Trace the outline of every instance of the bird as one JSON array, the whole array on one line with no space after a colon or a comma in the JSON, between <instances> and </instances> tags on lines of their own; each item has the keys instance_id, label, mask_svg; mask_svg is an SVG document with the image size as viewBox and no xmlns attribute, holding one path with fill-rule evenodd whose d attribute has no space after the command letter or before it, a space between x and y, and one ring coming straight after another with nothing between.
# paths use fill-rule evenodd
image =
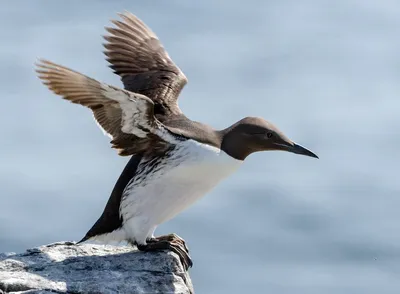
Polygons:
<instances>
[{"instance_id":1,"label":"bird","mask_svg":"<svg viewBox=\"0 0 400 294\"><path fill-rule=\"evenodd\" d=\"M83 105L91 110L95 121L105 134L109 136L111 145L122 156L131 156L117 181L102 214L82 239L78 243L89 241L99 241L107 243L112 241L127 242L141 251L149 252L170 250L178 255L185 269L188 270L193 264L186 241L174 233L156 237L154 233L156 228L163 223L173 218L201 198L238 169L249 155L263 151L285 151L301 155L318 158L313 152L295 143L269 121L259 117L246 117L223 129L218 130L206 124L188 119L178 106L178 97L188 80L183 72L173 61L157 36L145 23L132 13L126 11L118 14L119 18L110 20L114 25L106 28L104 51L110 67L121 79L124 88L117 87L100 82L73 70L45 59L39 59L36 63L36 71L39 78L52 92L73 103Z\"/></svg>"}]
</instances>

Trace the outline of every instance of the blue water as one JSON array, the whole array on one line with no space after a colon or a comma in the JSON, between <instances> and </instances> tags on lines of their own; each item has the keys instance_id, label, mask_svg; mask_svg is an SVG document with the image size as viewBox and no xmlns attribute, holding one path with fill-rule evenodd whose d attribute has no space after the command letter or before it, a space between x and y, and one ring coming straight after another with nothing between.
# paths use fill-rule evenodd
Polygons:
<instances>
[{"instance_id":1,"label":"blue water","mask_svg":"<svg viewBox=\"0 0 400 294\"><path fill-rule=\"evenodd\" d=\"M121 86L119 79L108 68L101 51L103 28L116 13L126 9L138 15L158 34L171 56L190 79L180 98L180 106L189 117L222 129L246 115L261 116L275 123L292 139L316 152L320 160L278 152L253 154L239 171L191 208L157 229L157 234L176 232L187 240L195 265L190 274L197 293L364 293L400 293L400 3L396 1L349 0L263 1L160 1L6 1L2 0L0 12L0 143L0 251L22 251L27 248L60 240L78 240L84 235L101 213L113 186L128 158L118 157L94 122L88 110L63 101L45 88L34 75L33 64L38 57L44 57L82 72L101 81Z\"/></svg>"}]
</instances>

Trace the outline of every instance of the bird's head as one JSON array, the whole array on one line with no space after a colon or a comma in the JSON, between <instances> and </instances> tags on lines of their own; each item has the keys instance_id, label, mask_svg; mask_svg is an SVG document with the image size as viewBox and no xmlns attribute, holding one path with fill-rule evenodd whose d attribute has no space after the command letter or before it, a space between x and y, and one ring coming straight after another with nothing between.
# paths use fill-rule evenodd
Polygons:
<instances>
[{"instance_id":1,"label":"bird's head","mask_svg":"<svg viewBox=\"0 0 400 294\"><path fill-rule=\"evenodd\" d=\"M302 155L318 158L314 153L295 143L288 138L276 127L271 123L261 118L251 117L246 117L227 129L223 130L224 135L222 142L221 149L236 159L243 160L249 155L255 152L264 151L280 150Z\"/></svg>"}]
</instances>

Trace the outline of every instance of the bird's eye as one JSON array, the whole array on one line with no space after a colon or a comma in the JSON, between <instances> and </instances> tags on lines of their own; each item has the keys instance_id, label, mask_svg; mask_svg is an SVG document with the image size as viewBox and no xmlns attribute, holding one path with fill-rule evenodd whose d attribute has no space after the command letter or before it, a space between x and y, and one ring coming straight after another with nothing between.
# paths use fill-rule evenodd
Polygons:
<instances>
[{"instance_id":1,"label":"bird's eye","mask_svg":"<svg viewBox=\"0 0 400 294\"><path fill-rule=\"evenodd\" d=\"M267 138L271 138L273 135L273 133L269 132L267 134Z\"/></svg>"}]
</instances>

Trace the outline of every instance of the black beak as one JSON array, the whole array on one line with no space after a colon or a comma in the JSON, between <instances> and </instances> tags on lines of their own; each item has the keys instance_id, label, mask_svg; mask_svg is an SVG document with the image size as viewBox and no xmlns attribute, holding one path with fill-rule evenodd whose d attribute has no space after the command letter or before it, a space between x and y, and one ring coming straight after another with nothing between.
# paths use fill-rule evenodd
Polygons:
<instances>
[{"instance_id":1,"label":"black beak","mask_svg":"<svg viewBox=\"0 0 400 294\"><path fill-rule=\"evenodd\" d=\"M307 156L315 158L319 158L318 156L309 150L297 144L293 143L293 146L291 146L286 150L293 153Z\"/></svg>"}]
</instances>

